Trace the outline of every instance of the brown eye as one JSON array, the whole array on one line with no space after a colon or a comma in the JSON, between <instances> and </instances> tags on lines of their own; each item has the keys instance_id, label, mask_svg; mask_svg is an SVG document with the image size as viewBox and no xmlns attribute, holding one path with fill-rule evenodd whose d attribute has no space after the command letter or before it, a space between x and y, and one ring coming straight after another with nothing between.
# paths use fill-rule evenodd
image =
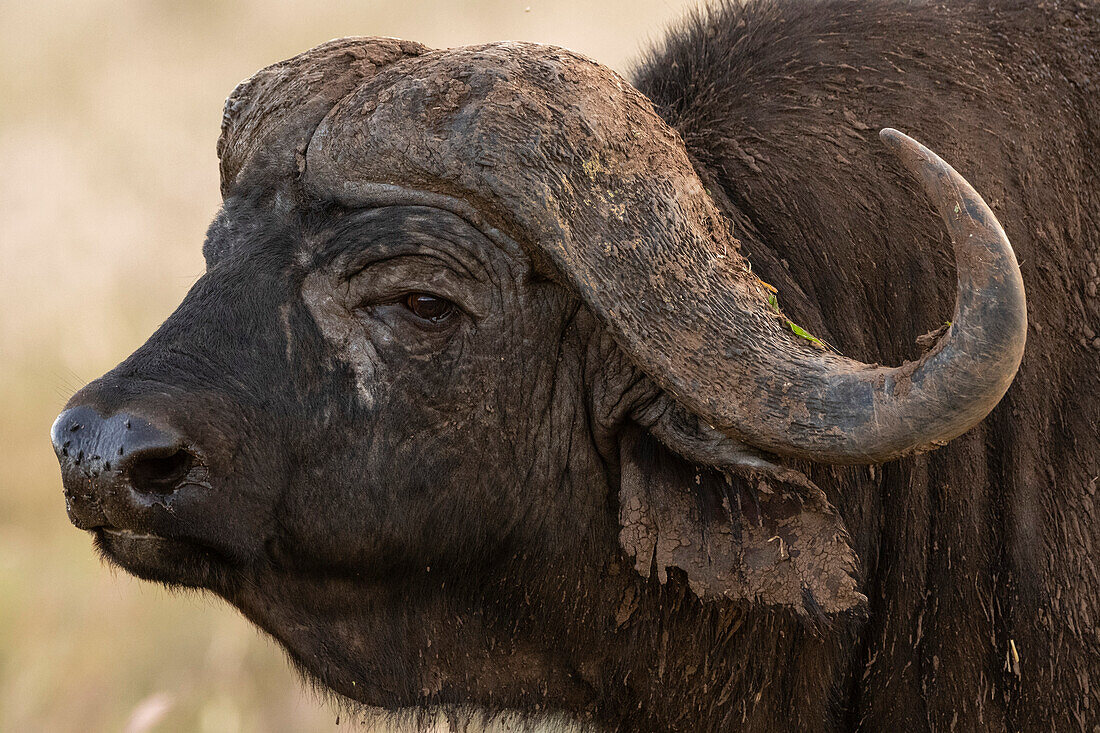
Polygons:
<instances>
[{"instance_id":1,"label":"brown eye","mask_svg":"<svg viewBox=\"0 0 1100 733\"><path fill-rule=\"evenodd\" d=\"M410 293L405 297L404 304L411 312L419 318L434 323L440 323L448 318L453 314L455 307L450 301L423 293Z\"/></svg>"}]
</instances>

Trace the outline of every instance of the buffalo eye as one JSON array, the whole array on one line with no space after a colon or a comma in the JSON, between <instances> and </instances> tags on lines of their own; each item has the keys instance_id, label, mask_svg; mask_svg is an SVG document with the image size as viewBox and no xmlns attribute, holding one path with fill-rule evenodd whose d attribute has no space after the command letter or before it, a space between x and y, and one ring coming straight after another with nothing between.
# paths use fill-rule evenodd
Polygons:
<instances>
[{"instance_id":1,"label":"buffalo eye","mask_svg":"<svg viewBox=\"0 0 1100 733\"><path fill-rule=\"evenodd\" d=\"M405 296L404 304L407 309L420 319L436 324L441 323L446 320L454 313L455 307L450 301L425 293L411 293Z\"/></svg>"}]
</instances>

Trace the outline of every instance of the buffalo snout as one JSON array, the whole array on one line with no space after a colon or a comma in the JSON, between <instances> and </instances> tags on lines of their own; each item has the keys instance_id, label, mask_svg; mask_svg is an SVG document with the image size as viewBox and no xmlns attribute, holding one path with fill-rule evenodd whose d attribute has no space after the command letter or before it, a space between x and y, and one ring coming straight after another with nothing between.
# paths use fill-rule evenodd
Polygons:
<instances>
[{"instance_id":1,"label":"buffalo snout","mask_svg":"<svg viewBox=\"0 0 1100 733\"><path fill-rule=\"evenodd\" d=\"M61 467L69 519L79 528L138 529L129 526L153 498L170 495L188 485L188 477L197 462L196 454L185 446L185 440L177 431L156 425L137 414L120 411L105 417L90 406L80 405L62 412L52 426L51 439Z\"/></svg>"}]
</instances>

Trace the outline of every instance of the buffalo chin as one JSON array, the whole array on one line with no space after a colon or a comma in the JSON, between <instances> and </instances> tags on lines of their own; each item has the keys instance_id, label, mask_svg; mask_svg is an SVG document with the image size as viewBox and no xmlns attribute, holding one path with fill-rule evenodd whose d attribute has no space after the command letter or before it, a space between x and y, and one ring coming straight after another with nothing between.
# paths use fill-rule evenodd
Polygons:
<instances>
[{"instance_id":1,"label":"buffalo chin","mask_svg":"<svg viewBox=\"0 0 1100 733\"><path fill-rule=\"evenodd\" d=\"M94 544L101 557L110 564L116 566L141 579L176 586L199 588L213 588L222 574L220 564L212 550L187 541L99 527L93 530Z\"/></svg>"}]
</instances>

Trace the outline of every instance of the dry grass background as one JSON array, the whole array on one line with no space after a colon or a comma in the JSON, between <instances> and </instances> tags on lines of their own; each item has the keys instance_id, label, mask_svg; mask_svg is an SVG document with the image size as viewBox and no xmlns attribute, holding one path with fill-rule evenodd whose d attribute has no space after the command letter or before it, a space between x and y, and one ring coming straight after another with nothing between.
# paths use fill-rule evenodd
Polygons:
<instances>
[{"instance_id":1,"label":"dry grass background","mask_svg":"<svg viewBox=\"0 0 1100 733\"><path fill-rule=\"evenodd\" d=\"M175 595L100 566L87 536L67 523L56 465L47 437L49 425L72 391L107 370L138 346L169 313L203 270L199 245L218 204L215 146L223 99L239 80L263 67L337 35L391 35L442 47L508 38L550 42L580 50L620 70L690 3L685 0L559 0L343 1L0 0L0 731L327 731L336 729L336 713L305 691L274 646L228 607L213 599Z\"/></svg>"}]
</instances>

